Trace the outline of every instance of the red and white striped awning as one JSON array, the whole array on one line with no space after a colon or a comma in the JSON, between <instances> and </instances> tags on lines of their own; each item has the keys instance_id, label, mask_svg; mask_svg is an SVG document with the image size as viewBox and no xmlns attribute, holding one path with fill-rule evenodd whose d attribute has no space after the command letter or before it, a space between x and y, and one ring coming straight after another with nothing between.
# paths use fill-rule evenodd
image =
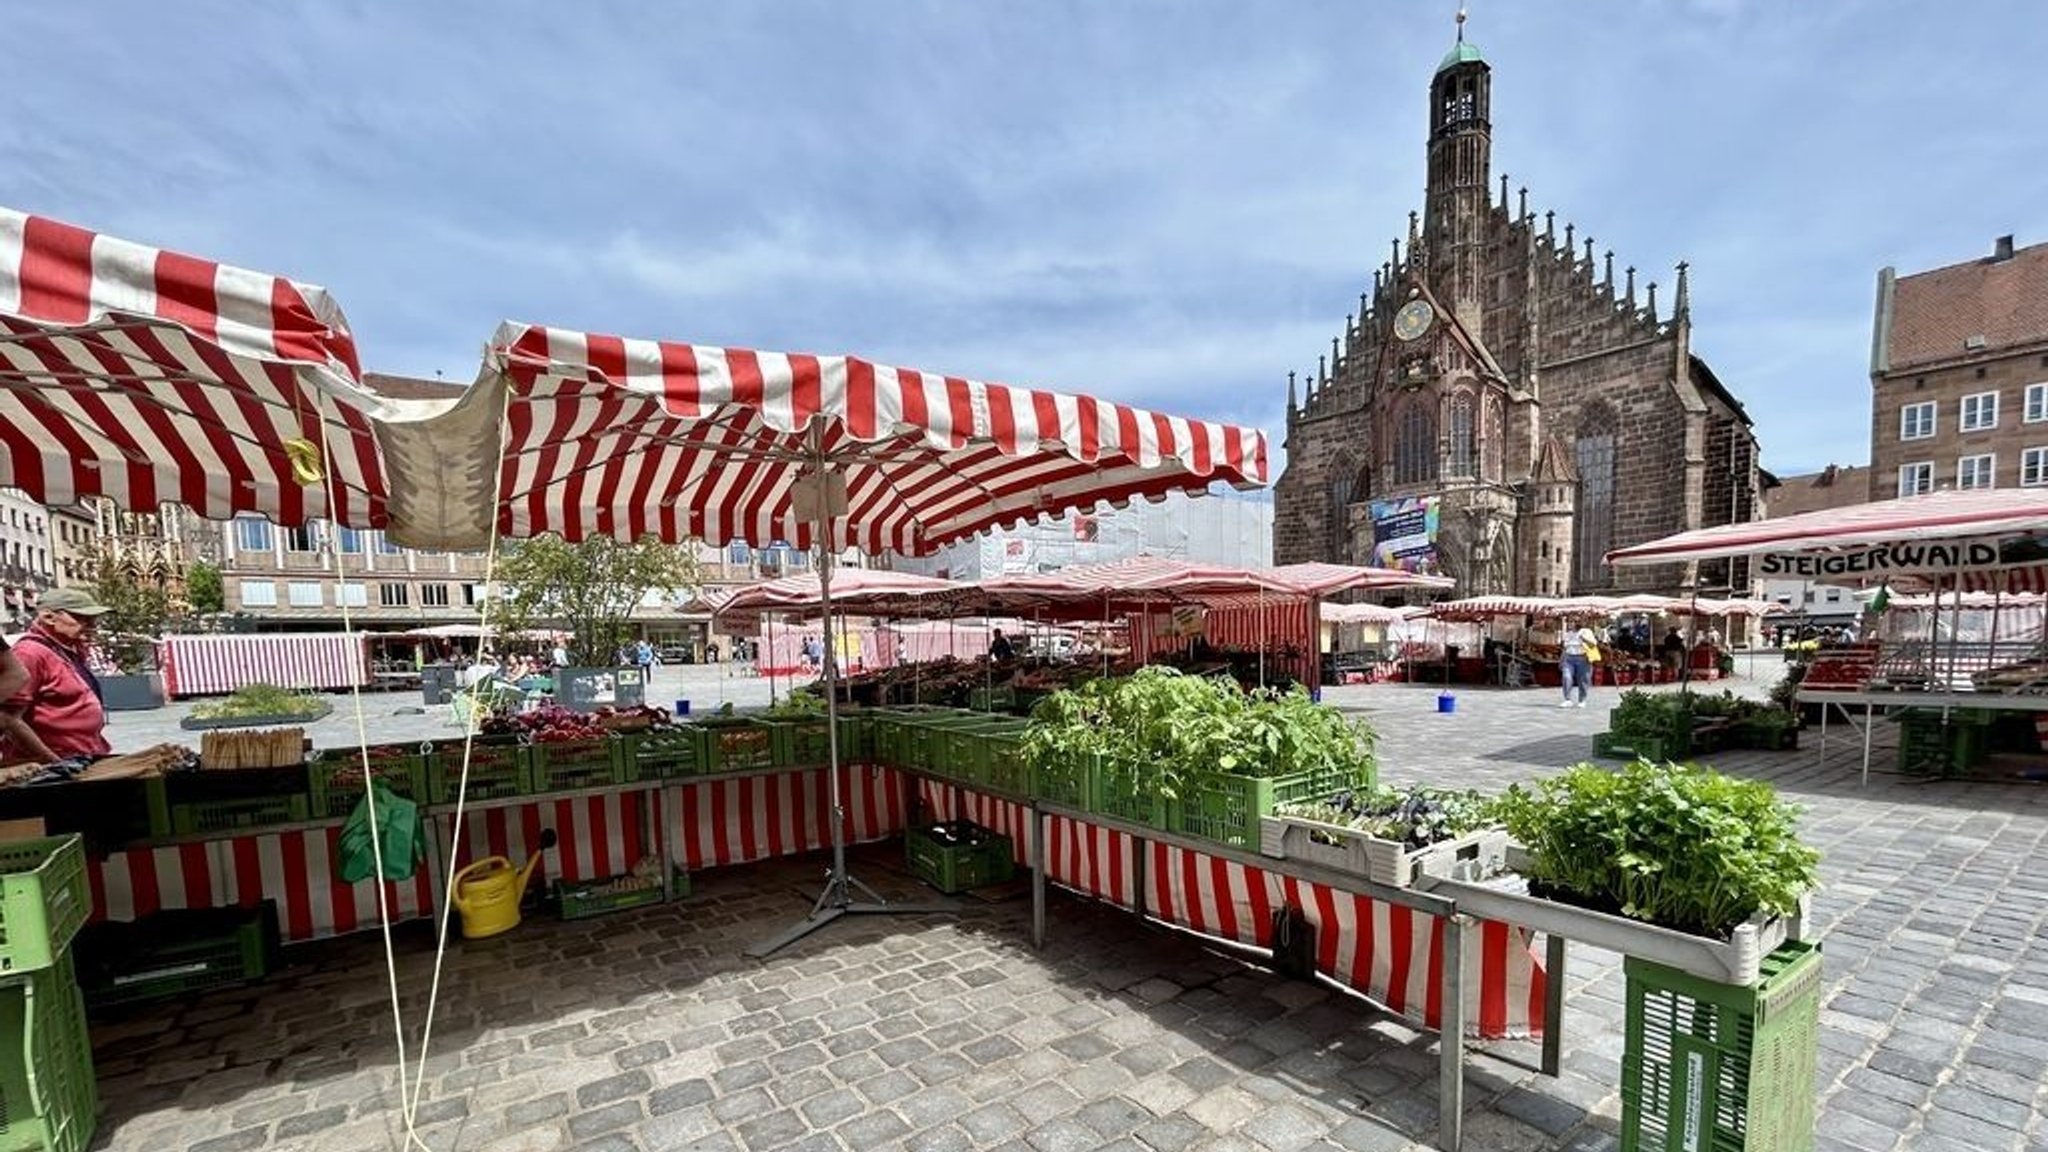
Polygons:
<instances>
[{"instance_id":1,"label":"red and white striped awning","mask_svg":"<svg viewBox=\"0 0 2048 1152\"><path fill-rule=\"evenodd\" d=\"M597 535L812 545L819 492L832 513L832 545L921 555L965 537L1072 509L1224 484L1253 488L1267 481L1266 437L1255 430L1164 415L1098 399L876 365L858 358L755 351L605 336L508 323L493 338L482 378L448 414L385 443L409 467L424 468L472 433L495 447L496 489L487 469L468 492L396 493L402 541L477 548L489 538L488 508L499 507L498 528L512 538L552 532L574 539Z\"/></svg>"},{"instance_id":2,"label":"red and white striped awning","mask_svg":"<svg viewBox=\"0 0 2048 1152\"><path fill-rule=\"evenodd\" d=\"M1983 540L2048 531L2048 488L1951 491L1816 511L1787 517L1690 531L1609 552L1606 561L1616 565L1677 562L1777 552L1794 553L1860 548L1906 541Z\"/></svg>"},{"instance_id":3,"label":"red and white striped awning","mask_svg":"<svg viewBox=\"0 0 2048 1152\"><path fill-rule=\"evenodd\" d=\"M179 503L213 519L253 512L288 525L329 514L321 476L334 483L340 521L361 528L383 524L386 486L369 416L384 403L360 386L356 351L342 310L319 288L108 237L52 220L0 207L0 486L19 487L44 504L67 505L89 496L105 496L128 510L154 512L162 502Z\"/></svg>"},{"instance_id":4,"label":"red and white striped awning","mask_svg":"<svg viewBox=\"0 0 2048 1152\"><path fill-rule=\"evenodd\" d=\"M1325 603L1320 606L1320 619L1326 623L1351 624L1385 624L1403 622L1423 610L1410 608L1393 608L1370 604L1347 604Z\"/></svg>"}]
</instances>

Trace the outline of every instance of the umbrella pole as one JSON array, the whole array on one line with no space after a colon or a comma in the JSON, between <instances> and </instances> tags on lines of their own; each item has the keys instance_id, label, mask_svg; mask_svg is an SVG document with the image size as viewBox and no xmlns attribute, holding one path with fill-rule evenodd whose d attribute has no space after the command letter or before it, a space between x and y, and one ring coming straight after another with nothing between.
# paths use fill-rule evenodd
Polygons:
<instances>
[{"instance_id":1,"label":"umbrella pole","mask_svg":"<svg viewBox=\"0 0 2048 1152\"><path fill-rule=\"evenodd\" d=\"M828 642L823 657L823 675L827 705L828 745L828 791L831 826L832 864L823 888L808 915L780 933L745 949L745 956L762 959L844 915L863 913L925 913L957 911L954 901L890 904L848 872L845 839L846 814L841 782L837 690L838 686L836 645ZM834 514L827 486L822 422L814 417L810 438L817 488L816 526L819 542L818 566L823 633L830 642L834 617L830 581L834 557L831 528ZM867 899L855 901L855 890Z\"/></svg>"}]
</instances>

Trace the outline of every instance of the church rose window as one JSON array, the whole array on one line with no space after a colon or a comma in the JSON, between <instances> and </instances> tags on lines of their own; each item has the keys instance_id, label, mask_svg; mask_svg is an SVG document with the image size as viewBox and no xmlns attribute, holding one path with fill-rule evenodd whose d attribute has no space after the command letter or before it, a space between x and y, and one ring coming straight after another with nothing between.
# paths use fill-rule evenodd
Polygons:
<instances>
[{"instance_id":1,"label":"church rose window","mask_svg":"<svg viewBox=\"0 0 2048 1152\"><path fill-rule=\"evenodd\" d=\"M1435 480L1438 475L1439 459L1435 423L1428 411L1421 404L1409 404L1401 417L1396 441L1395 482L1402 485L1424 483Z\"/></svg>"},{"instance_id":2,"label":"church rose window","mask_svg":"<svg viewBox=\"0 0 2048 1152\"><path fill-rule=\"evenodd\" d=\"M1476 461L1473 405L1471 396L1461 394L1452 400L1449 416L1449 455L1448 474L1454 477L1470 477L1474 475Z\"/></svg>"}]
</instances>

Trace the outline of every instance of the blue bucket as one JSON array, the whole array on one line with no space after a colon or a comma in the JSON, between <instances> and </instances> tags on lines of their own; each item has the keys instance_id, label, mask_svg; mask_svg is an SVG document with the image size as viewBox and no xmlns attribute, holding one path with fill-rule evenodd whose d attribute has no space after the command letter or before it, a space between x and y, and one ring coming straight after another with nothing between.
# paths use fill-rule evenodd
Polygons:
<instances>
[{"instance_id":1,"label":"blue bucket","mask_svg":"<svg viewBox=\"0 0 2048 1152\"><path fill-rule=\"evenodd\" d=\"M1454 713L1456 709L1456 697L1452 694L1446 692L1440 694L1437 698L1437 712L1445 714Z\"/></svg>"},{"instance_id":2,"label":"blue bucket","mask_svg":"<svg viewBox=\"0 0 2048 1152\"><path fill-rule=\"evenodd\" d=\"M691 711L691 701L688 699L677 699L675 702L674 715L678 717L688 716Z\"/></svg>"}]
</instances>

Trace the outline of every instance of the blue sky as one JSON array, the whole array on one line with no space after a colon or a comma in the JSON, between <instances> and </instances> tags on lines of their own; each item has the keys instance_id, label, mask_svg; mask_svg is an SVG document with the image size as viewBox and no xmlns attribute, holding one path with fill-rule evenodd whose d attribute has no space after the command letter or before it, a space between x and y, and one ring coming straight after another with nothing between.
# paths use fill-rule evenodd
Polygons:
<instances>
[{"instance_id":1,"label":"blue sky","mask_svg":"<svg viewBox=\"0 0 2048 1152\"><path fill-rule=\"evenodd\" d=\"M1453 36L1454 2L1041 0L840 3L745 4L38 3L11 12L10 113L0 119L0 204L329 286L350 315L369 367L466 381L501 318L705 343L863 355L926 369L1083 391L1282 432L1286 371L1312 368L1422 196L1427 81ZM1877 269L1919 270L1984 255L1998 234L2048 241L2048 6L2026 3L1476 0L1468 32L1495 68L1494 168L1669 295L1673 263L1691 261L1697 348L1756 416L1768 467L1787 473L1868 458L1868 338Z\"/></svg>"}]
</instances>

